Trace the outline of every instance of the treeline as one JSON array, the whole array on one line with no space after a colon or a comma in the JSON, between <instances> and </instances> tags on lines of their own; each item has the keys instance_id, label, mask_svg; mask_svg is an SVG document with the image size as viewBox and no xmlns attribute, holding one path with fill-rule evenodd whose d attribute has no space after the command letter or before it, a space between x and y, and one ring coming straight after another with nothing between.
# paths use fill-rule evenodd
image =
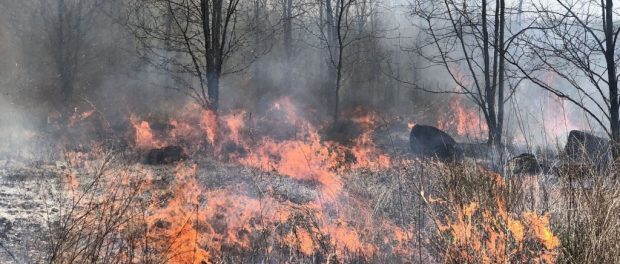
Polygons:
<instances>
[{"instance_id":1,"label":"treeline","mask_svg":"<svg viewBox=\"0 0 620 264\"><path fill-rule=\"evenodd\" d=\"M504 135L519 123L510 116L521 110L513 101L524 87L536 87L570 103L584 114L595 129L603 131L616 143L620 142L620 120L617 81L617 37L620 31L614 20L619 10L612 1L560 0L547 2L494 0L464 1L308 0L117 0L113 1L59 0L37 0L2 2L2 45L0 49L7 59L0 66L6 96L19 101L28 101L45 113L53 110L66 118L84 101L126 112L138 106L148 109L163 98L190 98L204 107L215 110L241 107L257 112L276 97L297 96L336 123L344 110L359 105L415 117L416 121L435 121L440 107L452 96L459 95L477 107L488 128L487 143L500 147L507 143ZM620 156L619 144L614 144L614 156Z\"/></svg>"}]
</instances>

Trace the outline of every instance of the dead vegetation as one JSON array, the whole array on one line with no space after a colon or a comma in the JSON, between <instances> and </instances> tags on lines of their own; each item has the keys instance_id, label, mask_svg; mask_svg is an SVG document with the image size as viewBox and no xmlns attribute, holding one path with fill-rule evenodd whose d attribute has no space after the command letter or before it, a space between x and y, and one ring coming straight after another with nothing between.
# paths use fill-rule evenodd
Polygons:
<instances>
[{"instance_id":1,"label":"dead vegetation","mask_svg":"<svg viewBox=\"0 0 620 264\"><path fill-rule=\"evenodd\" d=\"M412 158L402 154L388 155L375 143L368 127L374 122L372 117L358 118L362 129L357 138L345 145L323 140L312 125L296 118L295 111L282 111L302 129L293 130L294 138L275 139L257 134L241 115L224 116L218 121L209 115L175 119L176 126L159 134L142 121L134 120L133 146L112 148L102 143L62 152L62 161L55 161L54 166L33 164L54 181L42 182L43 192L38 217L43 220L37 236L37 254L15 251L15 239L6 242L7 262L29 259L33 262L66 263L430 263L512 263L516 262L561 263L615 263L620 253L614 241L618 232L619 194L615 170L603 168L584 159L580 162L541 163L532 155L519 156L520 161L508 162L499 173L488 170L475 159L465 157L457 162L446 163L430 159ZM145 165L142 155L151 155L143 147L162 150L171 143L179 144L184 159ZM21 173L9 165L3 172L3 181L34 174L33 170ZM201 120L196 129L189 120ZM234 144L236 148L225 148L220 144ZM36 181L37 177L25 178Z\"/></svg>"}]
</instances>

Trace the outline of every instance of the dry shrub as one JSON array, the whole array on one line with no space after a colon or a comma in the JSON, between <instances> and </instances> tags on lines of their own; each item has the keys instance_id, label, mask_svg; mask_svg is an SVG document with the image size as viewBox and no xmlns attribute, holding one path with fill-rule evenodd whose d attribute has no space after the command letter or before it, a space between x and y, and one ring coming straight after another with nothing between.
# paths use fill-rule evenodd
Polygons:
<instances>
[{"instance_id":1,"label":"dry shrub","mask_svg":"<svg viewBox=\"0 0 620 264\"><path fill-rule=\"evenodd\" d=\"M588 163L580 164L566 164L559 167L555 172L560 181L560 202L555 209L558 211L557 216L553 219L562 240L563 254L560 262L571 263L620 263L620 244L616 241L620 235L620 183L618 179L618 162L609 168L603 168Z\"/></svg>"},{"instance_id":2,"label":"dry shrub","mask_svg":"<svg viewBox=\"0 0 620 264\"><path fill-rule=\"evenodd\" d=\"M146 175L137 170L130 170L118 164L110 165L117 162L112 154L97 153L98 157L87 157L79 153L67 153L67 160L68 165L62 177L61 184L48 200L47 231L47 262L52 263L161 263L159 256L154 257L145 240L147 229L143 215L145 206L141 197Z\"/></svg>"},{"instance_id":3,"label":"dry shrub","mask_svg":"<svg viewBox=\"0 0 620 264\"><path fill-rule=\"evenodd\" d=\"M439 167L434 176L434 188L426 199L428 212L434 224L435 230L434 234L429 234L432 238L429 242L437 261L453 263L491 263L540 262L549 263L554 262L558 254L560 242L551 229L548 215L540 214L535 211L518 211L510 207L510 201L518 199L519 193L511 191L512 182L506 180L498 174L490 172L474 164L466 163Z\"/></svg>"},{"instance_id":4,"label":"dry shrub","mask_svg":"<svg viewBox=\"0 0 620 264\"><path fill-rule=\"evenodd\" d=\"M555 262L560 253L560 241L552 229L551 220L552 215L540 212L547 202L540 202L533 207L520 205L532 197L543 201L546 186L539 176L520 177L508 175L507 179L484 169L479 165L471 163L447 164L426 160L403 160L392 170L371 174L356 174L347 179L346 188L359 197L364 197L373 204L375 217L384 216L407 228L414 240L409 251L412 260L417 263L474 263Z\"/></svg>"},{"instance_id":5,"label":"dry shrub","mask_svg":"<svg viewBox=\"0 0 620 264\"><path fill-rule=\"evenodd\" d=\"M373 251L363 250L337 253L339 249L329 241L345 237L331 237L316 217L317 210L298 210L278 223L265 221L267 211L261 210L256 218L252 212L243 223L252 223L250 227L244 226L233 233L246 247L223 243L221 248L214 248L211 240L228 241L217 230L217 217L227 211L209 213L197 207L203 195L209 203L211 194L216 195L226 190L190 192L187 184L177 185L187 194L194 193L189 202L178 200L182 206L161 220L148 215L158 198L146 185L152 180L134 164L127 167L110 156L98 157L70 156L67 173L63 191L51 201L59 212L49 217L49 261L55 263L137 263L196 262L205 257L217 263L262 262L376 262L517 263L521 262L546 263L620 263L620 248L615 240L620 234L620 190L616 177L617 170L573 164L558 167L554 177L538 175L529 176L492 173L475 164L466 163L449 165L430 161L403 161L393 168L383 171L354 173L343 178L351 202L346 203L352 208L372 208L362 214L355 210L350 211L361 219L386 219L369 226L368 234L379 233L390 234L390 230L403 230L404 243L386 243ZM221 208L243 207L248 209L273 208L264 196L256 206L244 206L237 201ZM385 252L399 252L403 259ZM208 208L219 208L211 204Z\"/></svg>"}]
</instances>

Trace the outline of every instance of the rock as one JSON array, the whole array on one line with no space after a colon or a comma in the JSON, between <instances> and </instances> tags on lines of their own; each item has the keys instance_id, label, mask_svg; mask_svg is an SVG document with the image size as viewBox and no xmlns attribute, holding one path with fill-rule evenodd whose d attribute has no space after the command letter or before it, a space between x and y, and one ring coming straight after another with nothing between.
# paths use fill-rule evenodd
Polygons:
<instances>
[{"instance_id":1,"label":"rock","mask_svg":"<svg viewBox=\"0 0 620 264\"><path fill-rule=\"evenodd\" d=\"M170 164L187 158L182 148L178 146L169 146L162 148L157 148L149 150L146 154L143 160L143 164L153 165L157 165Z\"/></svg>"},{"instance_id":2,"label":"rock","mask_svg":"<svg viewBox=\"0 0 620 264\"><path fill-rule=\"evenodd\" d=\"M564 151L569 162L588 163L595 165L602 165L609 164L611 151L609 140L593 135L587 132L576 130L572 130L569 134L567 142L565 146Z\"/></svg>"},{"instance_id":3,"label":"rock","mask_svg":"<svg viewBox=\"0 0 620 264\"><path fill-rule=\"evenodd\" d=\"M423 125L416 125L411 129L410 138L410 147L413 154L420 157L431 158L436 158L443 161L451 161L457 159L456 144L454 139L446 133L433 126Z\"/></svg>"},{"instance_id":4,"label":"rock","mask_svg":"<svg viewBox=\"0 0 620 264\"><path fill-rule=\"evenodd\" d=\"M158 219L154 224L155 227L161 229L169 229L171 227L171 223L168 221L162 219Z\"/></svg>"},{"instance_id":5,"label":"rock","mask_svg":"<svg viewBox=\"0 0 620 264\"><path fill-rule=\"evenodd\" d=\"M530 153L524 153L512 158L509 162L509 166L511 167L514 174L537 174L542 172L542 168L541 164L537 160L536 156Z\"/></svg>"}]
</instances>

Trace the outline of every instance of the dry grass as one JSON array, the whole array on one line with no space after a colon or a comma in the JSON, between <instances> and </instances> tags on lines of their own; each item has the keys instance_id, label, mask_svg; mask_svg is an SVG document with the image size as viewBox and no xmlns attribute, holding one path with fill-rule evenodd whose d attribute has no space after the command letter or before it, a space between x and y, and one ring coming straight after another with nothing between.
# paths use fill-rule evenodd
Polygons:
<instances>
[{"instance_id":1,"label":"dry grass","mask_svg":"<svg viewBox=\"0 0 620 264\"><path fill-rule=\"evenodd\" d=\"M509 171L499 174L490 172L474 163L446 164L431 161L399 160L392 169L380 171L353 171L342 176L347 196L353 208L358 203L370 204L372 219L384 219L406 231L402 234L408 242L405 249L386 243L374 254L357 251L342 251L334 247L328 234L322 232L314 211L307 208L298 210L285 222L273 223L258 218L254 219L256 227L247 233L251 247L230 246L221 248L218 254L209 257L213 263L265 262L329 263L499 263L531 262L548 263L620 263L620 247L616 240L620 233L620 187L616 178L617 170L572 164L559 166L549 175L514 175ZM167 222L154 223L148 220L149 209L162 198L147 188L148 174L109 155L85 163L83 157L68 158L71 169L67 170L64 192L49 199L50 207L60 208L58 213L50 214L48 221L48 262L56 263L168 263L180 249L179 243L168 243L169 247L161 247L161 241L178 241L174 234L157 238L156 225L166 226ZM254 182L262 206L267 206L274 187L260 180L261 175L251 175L247 178ZM304 254L304 249L279 243L277 237L287 237L292 240L312 239L314 243L310 254ZM201 224L214 224L201 221L188 210L187 225L201 231ZM199 248L201 243L190 240L184 250ZM376 226L370 232L385 232L389 226Z\"/></svg>"}]
</instances>

